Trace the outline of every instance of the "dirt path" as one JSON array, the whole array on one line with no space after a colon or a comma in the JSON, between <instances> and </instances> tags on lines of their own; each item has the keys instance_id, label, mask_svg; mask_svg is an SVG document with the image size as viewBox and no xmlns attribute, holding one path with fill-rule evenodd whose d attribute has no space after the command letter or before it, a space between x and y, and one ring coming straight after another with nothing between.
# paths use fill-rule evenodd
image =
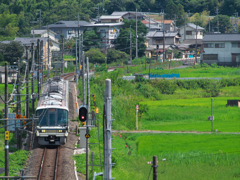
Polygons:
<instances>
[{"instance_id":1,"label":"dirt path","mask_svg":"<svg viewBox=\"0 0 240 180\"><path fill-rule=\"evenodd\" d=\"M116 130L112 130L113 133L149 133L158 134L165 133L180 134L214 134L212 133L219 134L240 134L240 132L209 132L205 131L207 132L195 131L161 131L147 130L131 131Z\"/></svg>"}]
</instances>

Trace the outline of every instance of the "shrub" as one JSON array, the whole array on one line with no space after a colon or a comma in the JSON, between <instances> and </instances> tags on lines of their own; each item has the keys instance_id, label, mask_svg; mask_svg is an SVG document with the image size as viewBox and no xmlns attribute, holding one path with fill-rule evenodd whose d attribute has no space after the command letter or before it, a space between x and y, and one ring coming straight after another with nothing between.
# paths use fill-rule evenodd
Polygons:
<instances>
[{"instance_id":1,"label":"shrub","mask_svg":"<svg viewBox=\"0 0 240 180\"><path fill-rule=\"evenodd\" d=\"M106 64L103 64L97 67L95 67L95 71L98 72L107 72L108 70Z\"/></svg>"},{"instance_id":2,"label":"shrub","mask_svg":"<svg viewBox=\"0 0 240 180\"><path fill-rule=\"evenodd\" d=\"M212 66L210 67L215 68L219 68L219 66L215 63L214 63L210 65Z\"/></svg>"},{"instance_id":3,"label":"shrub","mask_svg":"<svg viewBox=\"0 0 240 180\"><path fill-rule=\"evenodd\" d=\"M105 55L97 48L93 48L91 49L85 53L85 57L89 57L89 62L94 63L104 63L105 61Z\"/></svg>"}]
</instances>

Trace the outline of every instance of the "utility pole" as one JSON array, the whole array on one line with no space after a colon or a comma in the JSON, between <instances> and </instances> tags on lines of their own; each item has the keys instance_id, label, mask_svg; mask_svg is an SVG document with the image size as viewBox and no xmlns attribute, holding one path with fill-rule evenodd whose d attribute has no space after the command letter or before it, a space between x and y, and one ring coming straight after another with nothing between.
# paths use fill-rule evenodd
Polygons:
<instances>
[{"instance_id":1,"label":"utility pole","mask_svg":"<svg viewBox=\"0 0 240 180\"><path fill-rule=\"evenodd\" d=\"M132 64L132 44L131 31L131 24L130 26L130 64Z\"/></svg>"},{"instance_id":2,"label":"utility pole","mask_svg":"<svg viewBox=\"0 0 240 180\"><path fill-rule=\"evenodd\" d=\"M83 63L82 68L82 77L83 91L83 105L86 105L85 96L85 56L84 58L85 54L84 56L84 50L82 53L82 65Z\"/></svg>"},{"instance_id":3,"label":"utility pole","mask_svg":"<svg viewBox=\"0 0 240 180\"><path fill-rule=\"evenodd\" d=\"M186 40L186 14L184 14L184 40Z\"/></svg>"},{"instance_id":4,"label":"utility pole","mask_svg":"<svg viewBox=\"0 0 240 180\"><path fill-rule=\"evenodd\" d=\"M197 38L198 30L198 26L196 24L196 34L195 47L195 65L197 62Z\"/></svg>"},{"instance_id":5,"label":"utility pole","mask_svg":"<svg viewBox=\"0 0 240 180\"><path fill-rule=\"evenodd\" d=\"M48 30L48 67L47 65L48 71L48 80L49 78L49 71L50 65L49 56L50 50L49 45L50 47L49 43L50 45L49 32L49 28L47 26Z\"/></svg>"},{"instance_id":6,"label":"utility pole","mask_svg":"<svg viewBox=\"0 0 240 180\"><path fill-rule=\"evenodd\" d=\"M137 8L136 10L136 58L138 58L138 43L137 38L138 40L137 29Z\"/></svg>"},{"instance_id":7,"label":"utility pole","mask_svg":"<svg viewBox=\"0 0 240 180\"><path fill-rule=\"evenodd\" d=\"M28 52L28 48L26 45L26 118L29 118L29 67Z\"/></svg>"},{"instance_id":8,"label":"utility pole","mask_svg":"<svg viewBox=\"0 0 240 180\"><path fill-rule=\"evenodd\" d=\"M163 10L163 62L165 62L165 31L164 18L165 13L164 12L164 8Z\"/></svg>"},{"instance_id":9,"label":"utility pole","mask_svg":"<svg viewBox=\"0 0 240 180\"><path fill-rule=\"evenodd\" d=\"M87 119L86 134L90 133L89 132L90 118L90 93L89 78L89 61L88 56L86 59L87 63L86 61L87 65ZM88 167L89 163L89 158L88 143L88 138L86 138L86 180L89 180L89 173L88 169L89 165Z\"/></svg>"},{"instance_id":10,"label":"utility pole","mask_svg":"<svg viewBox=\"0 0 240 180\"><path fill-rule=\"evenodd\" d=\"M37 71L37 76L38 90L38 95L37 96L39 101L40 95L40 54L39 56L40 52L40 41L38 38L37 43L37 63L38 61L37 65L38 64L37 68L38 66Z\"/></svg>"},{"instance_id":11,"label":"utility pole","mask_svg":"<svg viewBox=\"0 0 240 180\"><path fill-rule=\"evenodd\" d=\"M79 41L79 67L78 65L79 71L79 79L80 77L81 71L82 71L80 67L80 66L82 63L82 58L83 44L83 34L84 33L80 34ZM82 42L81 40L82 38Z\"/></svg>"},{"instance_id":12,"label":"utility pole","mask_svg":"<svg viewBox=\"0 0 240 180\"><path fill-rule=\"evenodd\" d=\"M62 58L61 69L61 73L63 73L63 69L64 57L64 36L62 39Z\"/></svg>"},{"instance_id":13,"label":"utility pole","mask_svg":"<svg viewBox=\"0 0 240 180\"><path fill-rule=\"evenodd\" d=\"M20 115L21 115L21 98L20 85L21 81L20 80L20 61L18 57L18 66L17 81L17 114ZM21 133L18 132L20 132L20 128L18 128L17 135L18 133L17 137L18 145L18 149L21 149L22 148L22 144L21 139L22 139L21 137Z\"/></svg>"},{"instance_id":14,"label":"utility pole","mask_svg":"<svg viewBox=\"0 0 240 180\"><path fill-rule=\"evenodd\" d=\"M40 23L39 29L41 29L41 9L39 10L40 12L39 24Z\"/></svg>"},{"instance_id":15,"label":"utility pole","mask_svg":"<svg viewBox=\"0 0 240 180\"><path fill-rule=\"evenodd\" d=\"M41 87L43 82L43 40L41 40L40 43L40 57L39 55L40 59L39 58L40 65L40 89L41 91ZM45 59L45 55L44 53L44 57Z\"/></svg>"},{"instance_id":16,"label":"utility pole","mask_svg":"<svg viewBox=\"0 0 240 180\"><path fill-rule=\"evenodd\" d=\"M218 15L219 11L218 10L218 5L216 9L217 19L217 30L219 33L219 24Z\"/></svg>"},{"instance_id":17,"label":"utility pole","mask_svg":"<svg viewBox=\"0 0 240 180\"><path fill-rule=\"evenodd\" d=\"M34 114L34 96L33 98L34 94L34 59L35 53L33 52L34 50L34 43L32 43L31 50L32 64L31 75L32 73L31 79L32 77L31 82L31 87L32 101L32 114Z\"/></svg>"},{"instance_id":18,"label":"utility pole","mask_svg":"<svg viewBox=\"0 0 240 180\"><path fill-rule=\"evenodd\" d=\"M176 17L176 13L174 16L174 32L176 28L176 20L177 22Z\"/></svg>"},{"instance_id":19,"label":"utility pole","mask_svg":"<svg viewBox=\"0 0 240 180\"><path fill-rule=\"evenodd\" d=\"M112 134L111 129L112 121L113 121L111 118L111 81L110 79L106 79L105 82L105 93L104 100L105 98L104 109L104 115L105 113L104 120L104 142L104 180L109 180L113 179L112 176L112 165L113 167L112 160L112 151L111 134Z\"/></svg>"},{"instance_id":20,"label":"utility pole","mask_svg":"<svg viewBox=\"0 0 240 180\"><path fill-rule=\"evenodd\" d=\"M81 79L80 78L80 71L81 71L80 67L81 63L81 58L80 60L81 56L80 47L81 40L79 30L80 32L79 19L79 12L78 14L78 32L79 46L79 56L78 57L79 65L77 65L77 60L76 63L76 72L79 68L79 71L76 73L79 73L79 75L76 74L77 78ZM77 55L77 39L76 41L76 57Z\"/></svg>"},{"instance_id":21,"label":"utility pole","mask_svg":"<svg viewBox=\"0 0 240 180\"><path fill-rule=\"evenodd\" d=\"M33 33L32 37L34 38L34 24L38 22L36 21L30 21L31 24L33 24Z\"/></svg>"},{"instance_id":22,"label":"utility pole","mask_svg":"<svg viewBox=\"0 0 240 180\"><path fill-rule=\"evenodd\" d=\"M157 180L157 166L158 168L157 161L157 156L153 156L153 167L152 165L153 169L153 180Z\"/></svg>"},{"instance_id":23,"label":"utility pole","mask_svg":"<svg viewBox=\"0 0 240 180\"><path fill-rule=\"evenodd\" d=\"M8 127L8 120L7 122L8 116L8 64L9 63L5 62L5 111L4 109L5 113L4 116L6 120L5 121L4 126L5 124L5 176L9 176L9 139L8 141L9 137L10 136L6 137L6 132L8 132L8 135L9 135Z\"/></svg>"},{"instance_id":24,"label":"utility pole","mask_svg":"<svg viewBox=\"0 0 240 180\"><path fill-rule=\"evenodd\" d=\"M107 65L107 32L105 30L105 62Z\"/></svg>"},{"instance_id":25,"label":"utility pole","mask_svg":"<svg viewBox=\"0 0 240 180\"><path fill-rule=\"evenodd\" d=\"M77 56L77 37L76 39L75 47L76 51L75 53L76 67L76 87L78 83L78 77L79 79L78 74L78 69ZM79 65L80 67L80 64Z\"/></svg>"},{"instance_id":26,"label":"utility pole","mask_svg":"<svg viewBox=\"0 0 240 180\"><path fill-rule=\"evenodd\" d=\"M210 32L210 16L209 18L209 34Z\"/></svg>"},{"instance_id":27,"label":"utility pole","mask_svg":"<svg viewBox=\"0 0 240 180\"><path fill-rule=\"evenodd\" d=\"M191 14L189 9L188 11L189 23L191 22L190 19L190 14Z\"/></svg>"},{"instance_id":28,"label":"utility pole","mask_svg":"<svg viewBox=\"0 0 240 180\"><path fill-rule=\"evenodd\" d=\"M236 12L236 9L234 14L235 16L235 30L236 32L234 33L238 33L238 12Z\"/></svg>"}]
</instances>

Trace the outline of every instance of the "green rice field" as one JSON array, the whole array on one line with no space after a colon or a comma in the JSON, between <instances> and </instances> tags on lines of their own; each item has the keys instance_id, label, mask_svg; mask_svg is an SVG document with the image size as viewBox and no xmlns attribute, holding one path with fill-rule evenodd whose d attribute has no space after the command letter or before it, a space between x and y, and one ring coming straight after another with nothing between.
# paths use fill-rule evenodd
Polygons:
<instances>
[{"instance_id":1,"label":"green rice field","mask_svg":"<svg viewBox=\"0 0 240 180\"><path fill-rule=\"evenodd\" d=\"M142 115L140 125L140 129L152 130L171 131L211 131L211 123L208 119L208 116L211 116L211 98L195 98L191 99L178 99L172 100L150 101L144 101L139 105L146 104L149 108L149 112ZM239 119L240 115L240 111L238 107L226 107L227 100L232 99L239 99L239 97L213 97L213 114L214 118L213 125L214 130L225 132L240 132L240 124Z\"/></svg>"}]
</instances>

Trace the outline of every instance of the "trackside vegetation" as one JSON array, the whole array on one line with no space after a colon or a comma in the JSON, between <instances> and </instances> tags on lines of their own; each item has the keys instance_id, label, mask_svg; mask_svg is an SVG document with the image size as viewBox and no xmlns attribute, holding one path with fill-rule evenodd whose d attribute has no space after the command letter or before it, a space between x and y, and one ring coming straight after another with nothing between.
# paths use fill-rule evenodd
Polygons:
<instances>
[{"instance_id":1,"label":"trackside vegetation","mask_svg":"<svg viewBox=\"0 0 240 180\"><path fill-rule=\"evenodd\" d=\"M131 67L125 68L111 72L107 72L98 73L91 77L90 84L91 94L95 94L97 106L100 110L99 116L100 124L101 150L103 149L102 140L103 135L102 128L102 115L104 99L105 79L111 79L112 95L112 118L116 120L112 124L114 130L135 130L136 112L135 106L139 103L139 129L142 133L135 134L114 132L113 135L112 147L115 148L112 155L112 162L116 163L113 168L112 176L118 179L152 179L152 172L151 165L146 162L152 161L152 156L156 155L158 159L158 177L161 179L227 179L240 179L239 163L240 147L238 142L240 130L240 125L239 120L240 112L238 107L226 107L227 100L232 99L240 99L240 78L236 75L240 68L223 67L199 65L182 69L175 69L167 70L164 68L155 66L150 71L157 74L163 74L180 73L180 77L205 77L205 79L181 80L177 79L169 80L164 79L150 80L141 78L130 81L123 80L121 76L137 73L148 74L148 70L145 70L145 65L135 67ZM79 172L85 173L85 154L76 156L77 167ZM100 164L98 145L90 145L90 150L95 153L95 157L94 164ZM213 125L214 132L211 134L211 122L207 120L211 113L211 98L213 98L213 114L215 118ZM98 135L97 129L93 128L90 132L91 136L90 143L96 143ZM159 134L147 133L147 130L163 131L163 133ZM101 172L100 168L94 166L93 172ZM164 131L172 131L174 133L164 133ZM82 89L80 82L78 88ZM103 150L101 152L103 161ZM166 162L161 160L166 158ZM80 97L82 97L81 90Z\"/></svg>"}]
</instances>

